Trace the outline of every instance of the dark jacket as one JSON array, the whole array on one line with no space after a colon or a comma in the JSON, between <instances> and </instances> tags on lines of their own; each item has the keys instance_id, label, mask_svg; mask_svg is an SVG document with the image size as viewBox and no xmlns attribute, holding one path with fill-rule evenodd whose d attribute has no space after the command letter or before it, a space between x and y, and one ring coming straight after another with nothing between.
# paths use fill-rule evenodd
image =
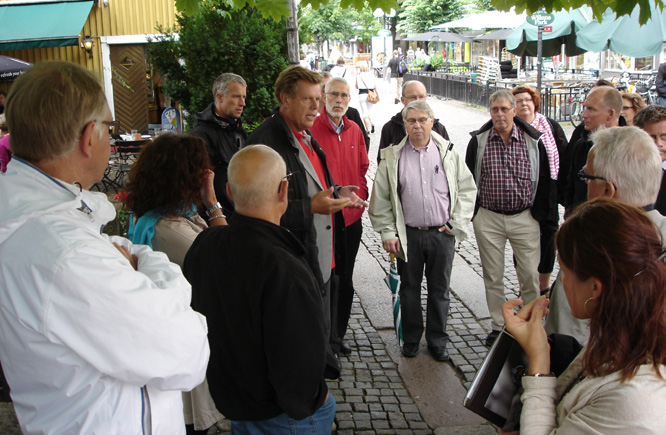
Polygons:
<instances>
[{"instance_id":1,"label":"dark jacket","mask_svg":"<svg viewBox=\"0 0 666 435\"><path fill-rule=\"evenodd\" d=\"M569 145L566 152L564 161L560 162L560 168L559 177L563 177L562 181L557 183L561 186L565 182L564 193L559 195L561 199L560 203L565 207L565 216L568 216L578 204L586 201L587 197L587 184L579 178L578 173L585 166L588 153L593 144L590 138L591 132L583 130L580 138L573 146ZM620 126L626 126L626 120L621 115L618 122Z\"/></svg>"},{"instance_id":2,"label":"dark jacket","mask_svg":"<svg viewBox=\"0 0 666 435\"><path fill-rule=\"evenodd\" d=\"M655 84L658 96L662 98L666 98L666 61L665 63L660 64L658 70L655 80Z\"/></svg>"},{"instance_id":3,"label":"dark jacket","mask_svg":"<svg viewBox=\"0 0 666 435\"><path fill-rule=\"evenodd\" d=\"M381 150L389 146L400 143L406 135L406 131L404 126L404 122L402 116L402 111L400 111L389 120L382 128L379 149L377 155L377 161L379 165ZM434 131L448 141L449 137L445 127L440 123L438 119L435 119L432 131Z\"/></svg>"},{"instance_id":4,"label":"dark jacket","mask_svg":"<svg viewBox=\"0 0 666 435\"><path fill-rule=\"evenodd\" d=\"M324 378L326 336L324 330L323 302L316 280L306 261L304 248L289 231L264 220L247 217L236 213L230 217L230 225L209 228L198 236L188 252L183 265L184 274L192 286L192 308L206 316L210 349L207 379L212 397L217 408L230 420L265 420L284 413L297 420L310 416L323 404L327 394L327 387Z\"/></svg>"},{"instance_id":5,"label":"dark jacket","mask_svg":"<svg viewBox=\"0 0 666 435\"><path fill-rule=\"evenodd\" d=\"M352 107L348 107L346 114L347 118L352 121L356 123L360 128L363 135L366 147L366 152L370 151L369 150L370 142L370 138L369 134L365 128L363 121L360 114L358 110Z\"/></svg>"},{"instance_id":6,"label":"dark jacket","mask_svg":"<svg viewBox=\"0 0 666 435\"><path fill-rule=\"evenodd\" d=\"M662 170L662 174L661 185L655 204L655 209L662 215L666 216L666 171Z\"/></svg>"},{"instance_id":7,"label":"dark jacket","mask_svg":"<svg viewBox=\"0 0 666 435\"><path fill-rule=\"evenodd\" d=\"M190 133L203 139L206 143L206 147L212 162L215 174L214 185L217 198L223 207L225 213L229 214L234 211L233 203L228 197L226 192L227 174L227 169L232 156L242 147L247 136L240 119L218 121L213 114L214 106L212 102L205 110L194 115L194 127Z\"/></svg>"},{"instance_id":8,"label":"dark jacket","mask_svg":"<svg viewBox=\"0 0 666 435\"><path fill-rule=\"evenodd\" d=\"M530 210L533 217L538 221L558 221L556 182L550 177L550 168L547 153L540 137L542 133L538 131L518 117L514 117L514 122L527 135L538 142L539 160L539 176L534 200ZM493 125L491 119L478 130L470 133L472 138L469 142L465 159L467 165L474 176L478 188L479 185L476 168L477 154L479 146L477 135L489 131ZM479 207L479 199L477 194L477 199L475 207L475 215Z\"/></svg>"},{"instance_id":9,"label":"dark jacket","mask_svg":"<svg viewBox=\"0 0 666 435\"><path fill-rule=\"evenodd\" d=\"M286 162L287 173L294 173L288 188L288 208L281 220L281 225L290 230L305 247L307 259L321 286L324 284L318 260L318 251L316 233L311 206L311 198L308 191L306 172L299 159L298 150L292 146L291 139L293 135L277 108L272 115L251 133L246 142L247 145L256 144L263 144L269 146L280 154ZM327 186L334 186L333 181L327 167L325 154L313 137L312 142L313 148L321 160L324 168Z\"/></svg>"}]
</instances>

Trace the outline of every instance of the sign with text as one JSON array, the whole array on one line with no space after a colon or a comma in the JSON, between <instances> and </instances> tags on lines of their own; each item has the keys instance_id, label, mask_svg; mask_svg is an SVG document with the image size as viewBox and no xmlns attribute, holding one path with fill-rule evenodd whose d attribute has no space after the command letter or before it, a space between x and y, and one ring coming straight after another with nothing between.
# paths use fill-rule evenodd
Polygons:
<instances>
[{"instance_id":1,"label":"sign with text","mask_svg":"<svg viewBox=\"0 0 666 435\"><path fill-rule=\"evenodd\" d=\"M548 13L544 11L538 11L531 15L532 16L527 16L526 19L528 23L537 26L546 26L553 23L554 19L555 18L553 14Z\"/></svg>"},{"instance_id":2,"label":"sign with text","mask_svg":"<svg viewBox=\"0 0 666 435\"><path fill-rule=\"evenodd\" d=\"M543 28L543 32L551 32L553 31L553 27L551 26L544 26Z\"/></svg>"}]
</instances>

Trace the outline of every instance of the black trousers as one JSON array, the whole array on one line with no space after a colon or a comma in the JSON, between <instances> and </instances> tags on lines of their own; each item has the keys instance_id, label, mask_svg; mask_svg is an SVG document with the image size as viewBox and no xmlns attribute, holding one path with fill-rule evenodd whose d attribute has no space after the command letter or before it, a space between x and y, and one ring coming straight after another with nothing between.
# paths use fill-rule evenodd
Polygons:
<instances>
[{"instance_id":1,"label":"black trousers","mask_svg":"<svg viewBox=\"0 0 666 435\"><path fill-rule=\"evenodd\" d=\"M335 273L338 279L337 306L337 335L340 340L343 339L347 329L350 316L354 293L353 278L354 265L360 244L362 233L362 224L361 219L346 227L341 213L337 213L335 217Z\"/></svg>"}]
</instances>

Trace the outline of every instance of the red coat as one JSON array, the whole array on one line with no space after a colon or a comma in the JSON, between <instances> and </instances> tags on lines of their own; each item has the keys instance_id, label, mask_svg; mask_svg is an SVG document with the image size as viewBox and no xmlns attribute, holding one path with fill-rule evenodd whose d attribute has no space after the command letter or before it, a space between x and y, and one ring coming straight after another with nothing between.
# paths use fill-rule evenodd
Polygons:
<instances>
[{"instance_id":1,"label":"red coat","mask_svg":"<svg viewBox=\"0 0 666 435\"><path fill-rule=\"evenodd\" d=\"M324 108L309 130L322 149L326 154L327 165L335 184L343 186L354 185L360 187L356 194L361 198L367 201L369 194L365 175L369 166L368 158L363 135L359 126L345 116L343 117L344 127L340 135L336 134ZM347 208L342 210L345 225L348 226L360 219L365 209L355 209Z\"/></svg>"}]
</instances>

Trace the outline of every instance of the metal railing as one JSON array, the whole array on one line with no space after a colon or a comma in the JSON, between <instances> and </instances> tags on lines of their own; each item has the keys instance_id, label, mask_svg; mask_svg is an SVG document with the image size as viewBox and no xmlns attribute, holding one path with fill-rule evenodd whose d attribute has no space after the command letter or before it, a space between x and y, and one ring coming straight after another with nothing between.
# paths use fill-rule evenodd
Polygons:
<instances>
[{"instance_id":1,"label":"metal railing","mask_svg":"<svg viewBox=\"0 0 666 435\"><path fill-rule=\"evenodd\" d=\"M417 80L424 84L429 94L466 103L467 104L489 108L489 98L492 93L501 88L507 87L512 88L513 84L506 84L491 82L473 82L470 76L466 75L449 74L440 72L411 71L404 75L404 80ZM572 102L580 97L584 84L577 84L572 86L544 87L541 93L541 113L560 122L566 122L570 121Z\"/></svg>"}]
</instances>

